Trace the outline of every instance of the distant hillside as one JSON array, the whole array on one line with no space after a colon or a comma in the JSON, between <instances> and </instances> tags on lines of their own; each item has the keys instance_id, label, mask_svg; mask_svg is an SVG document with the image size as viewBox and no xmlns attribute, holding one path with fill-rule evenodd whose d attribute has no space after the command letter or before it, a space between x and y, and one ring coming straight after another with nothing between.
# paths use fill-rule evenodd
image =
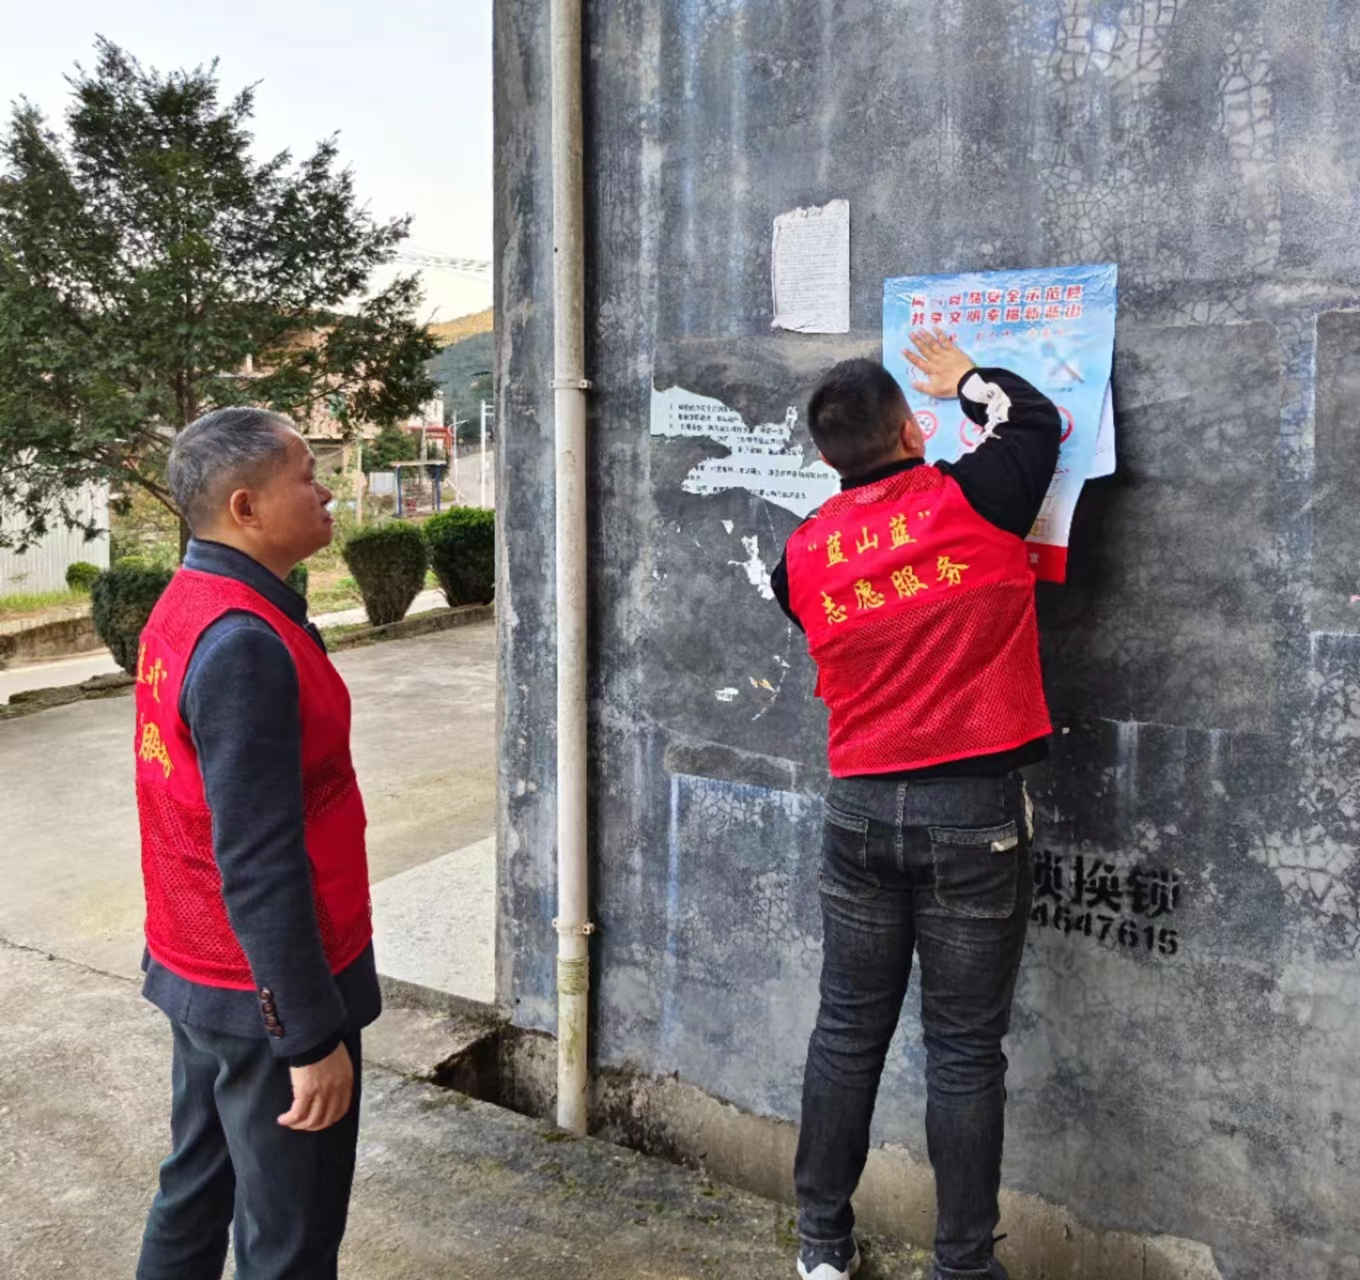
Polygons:
<instances>
[{"instance_id":1,"label":"distant hillside","mask_svg":"<svg viewBox=\"0 0 1360 1280\"><path fill-rule=\"evenodd\" d=\"M494 353L493 312L489 310L441 325L430 326L435 333L449 342L428 364L429 373L443 389L446 407L446 417L451 425L455 410L460 421L478 423L480 399L492 399L492 378L484 375L493 367Z\"/></svg>"},{"instance_id":2,"label":"distant hillside","mask_svg":"<svg viewBox=\"0 0 1360 1280\"><path fill-rule=\"evenodd\" d=\"M489 308L481 312L461 317L454 320L430 325L429 329L441 346L448 346L471 337L492 332L494 325L494 310Z\"/></svg>"}]
</instances>

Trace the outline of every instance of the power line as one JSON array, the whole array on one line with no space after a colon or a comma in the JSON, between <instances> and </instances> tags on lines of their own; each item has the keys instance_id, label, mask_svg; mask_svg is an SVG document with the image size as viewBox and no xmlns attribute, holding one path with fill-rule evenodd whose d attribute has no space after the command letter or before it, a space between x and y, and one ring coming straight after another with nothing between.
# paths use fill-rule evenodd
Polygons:
<instances>
[{"instance_id":1,"label":"power line","mask_svg":"<svg viewBox=\"0 0 1360 1280\"><path fill-rule=\"evenodd\" d=\"M445 270L478 279L482 279L492 274L493 262L458 257L430 252L415 248L401 249L396 256L396 261L404 264L439 270Z\"/></svg>"}]
</instances>

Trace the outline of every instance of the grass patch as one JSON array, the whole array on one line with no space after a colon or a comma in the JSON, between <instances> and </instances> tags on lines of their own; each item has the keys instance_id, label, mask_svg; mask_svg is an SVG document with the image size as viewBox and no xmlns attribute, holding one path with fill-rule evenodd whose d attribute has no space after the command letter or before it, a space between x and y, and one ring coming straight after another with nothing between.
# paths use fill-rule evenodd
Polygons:
<instances>
[{"instance_id":1,"label":"grass patch","mask_svg":"<svg viewBox=\"0 0 1360 1280\"><path fill-rule=\"evenodd\" d=\"M310 611L315 614L331 613L362 606L363 601L355 580L351 575L329 571L321 571L314 574L309 587L308 600Z\"/></svg>"},{"instance_id":2,"label":"grass patch","mask_svg":"<svg viewBox=\"0 0 1360 1280\"><path fill-rule=\"evenodd\" d=\"M309 611L313 616L363 607L362 595L353 576L344 571L331 568L317 568L315 559L308 563L311 575L308 595ZM431 570L426 576L425 589L439 589L439 582Z\"/></svg>"},{"instance_id":3,"label":"grass patch","mask_svg":"<svg viewBox=\"0 0 1360 1280\"><path fill-rule=\"evenodd\" d=\"M90 600L88 594L70 589L45 593L19 593L0 596L0 617L14 617L32 613L39 613L49 609L65 606L87 604Z\"/></svg>"}]
</instances>

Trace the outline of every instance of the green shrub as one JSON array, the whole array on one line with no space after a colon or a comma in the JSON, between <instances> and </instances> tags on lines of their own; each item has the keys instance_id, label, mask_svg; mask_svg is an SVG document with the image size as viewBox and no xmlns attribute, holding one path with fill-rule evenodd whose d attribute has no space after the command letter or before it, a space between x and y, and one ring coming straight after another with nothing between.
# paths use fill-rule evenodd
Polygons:
<instances>
[{"instance_id":1,"label":"green shrub","mask_svg":"<svg viewBox=\"0 0 1360 1280\"><path fill-rule=\"evenodd\" d=\"M309 572L306 564L298 564L289 574L286 579L286 584L305 600L308 598Z\"/></svg>"},{"instance_id":2,"label":"green shrub","mask_svg":"<svg viewBox=\"0 0 1360 1280\"><path fill-rule=\"evenodd\" d=\"M77 561L71 564L66 571L65 580L68 587L74 591L81 591L88 594L101 571L98 566L90 563Z\"/></svg>"},{"instance_id":3,"label":"green shrub","mask_svg":"<svg viewBox=\"0 0 1360 1280\"><path fill-rule=\"evenodd\" d=\"M357 530L346 543L342 552L347 565L357 582L369 620L374 625L385 625L402 619L415 597L423 588L429 561L428 548L419 528L409 523L395 521Z\"/></svg>"},{"instance_id":4,"label":"green shrub","mask_svg":"<svg viewBox=\"0 0 1360 1280\"><path fill-rule=\"evenodd\" d=\"M430 548L432 566L450 606L487 603L493 600L495 587L495 515L493 511L477 508L455 507L430 518L423 529Z\"/></svg>"},{"instance_id":5,"label":"green shrub","mask_svg":"<svg viewBox=\"0 0 1360 1280\"><path fill-rule=\"evenodd\" d=\"M120 666L130 674L135 674L141 633L156 603L173 576L171 570L152 567L128 566L122 561L117 567L99 574L91 588L92 613L95 630Z\"/></svg>"}]
</instances>

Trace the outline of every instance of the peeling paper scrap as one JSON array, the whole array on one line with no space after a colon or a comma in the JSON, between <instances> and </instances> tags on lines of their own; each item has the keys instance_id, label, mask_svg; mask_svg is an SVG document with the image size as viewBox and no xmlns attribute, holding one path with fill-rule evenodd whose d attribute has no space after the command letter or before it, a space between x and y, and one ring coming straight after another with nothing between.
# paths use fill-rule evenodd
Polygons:
<instances>
[{"instance_id":1,"label":"peeling paper scrap","mask_svg":"<svg viewBox=\"0 0 1360 1280\"><path fill-rule=\"evenodd\" d=\"M729 452L725 457L706 458L690 471L681 488L686 494L711 495L741 488L804 519L839 490L838 473L821 461L806 462L801 446L792 441L798 418L797 409L788 409L783 422L748 425L740 415L718 400L673 386L663 391L653 390L649 433L658 438L707 439Z\"/></svg>"},{"instance_id":2,"label":"peeling paper scrap","mask_svg":"<svg viewBox=\"0 0 1360 1280\"><path fill-rule=\"evenodd\" d=\"M773 327L804 333L849 333L850 322L850 201L838 198L824 206L797 209L775 218L772 251Z\"/></svg>"},{"instance_id":3,"label":"peeling paper scrap","mask_svg":"<svg viewBox=\"0 0 1360 1280\"><path fill-rule=\"evenodd\" d=\"M746 561L729 561L729 566L741 568L746 572L748 580L758 591L763 598L770 600L776 598L772 587L771 572L760 557L758 536L742 537L742 543L750 558Z\"/></svg>"}]
</instances>

